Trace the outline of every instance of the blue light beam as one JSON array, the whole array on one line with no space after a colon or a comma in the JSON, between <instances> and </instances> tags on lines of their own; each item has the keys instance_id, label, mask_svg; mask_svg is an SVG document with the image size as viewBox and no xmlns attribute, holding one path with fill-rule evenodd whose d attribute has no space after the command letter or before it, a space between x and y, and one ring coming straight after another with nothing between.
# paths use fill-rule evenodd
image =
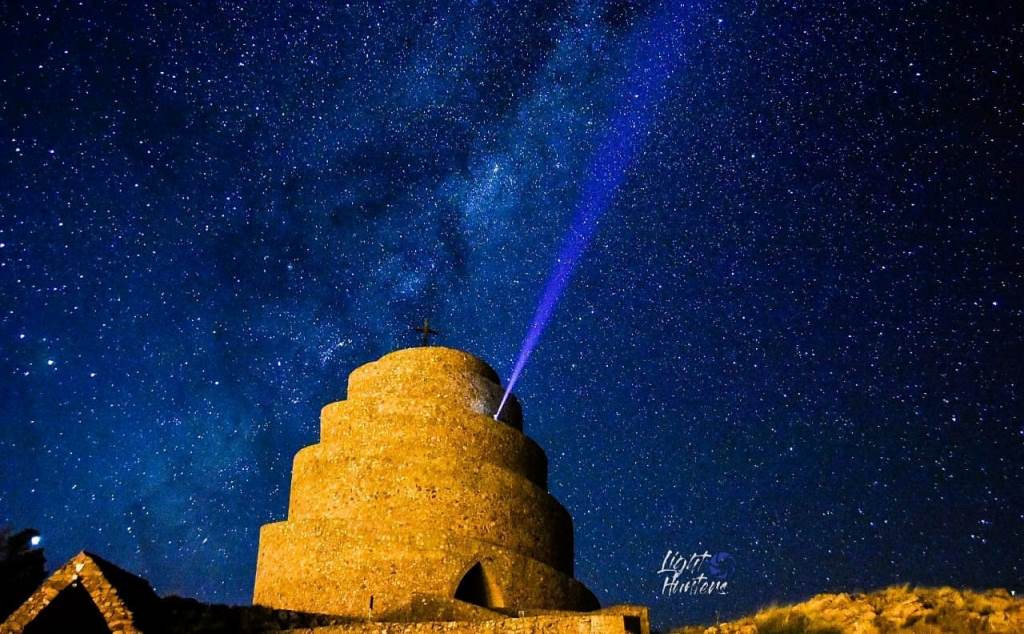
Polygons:
<instances>
[{"instance_id":1,"label":"blue light beam","mask_svg":"<svg viewBox=\"0 0 1024 634\"><path fill-rule=\"evenodd\" d=\"M610 205L629 168L643 144L659 105L665 96L668 79L681 60L683 49L683 4L671 0L635 35L632 48L635 52L627 78L626 89L622 90L612 121L592 157L569 230L563 240L498 408L493 417L497 419L538 342L571 278L577 264L593 237L598 221Z\"/></svg>"}]
</instances>

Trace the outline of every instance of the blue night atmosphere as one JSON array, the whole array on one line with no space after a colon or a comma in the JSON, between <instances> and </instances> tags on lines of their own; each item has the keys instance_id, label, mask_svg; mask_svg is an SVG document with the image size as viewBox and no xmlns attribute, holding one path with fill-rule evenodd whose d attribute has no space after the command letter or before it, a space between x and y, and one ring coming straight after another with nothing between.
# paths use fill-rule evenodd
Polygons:
<instances>
[{"instance_id":1,"label":"blue night atmosphere","mask_svg":"<svg viewBox=\"0 0 1024 634\"><path fill-rule=\"evenodd\" d=\"M0 525L37 529L51 571L85 548L147 579L158 592L229 604L251 603L259 526L286 517L293 455L319 438L319 408L343 397L353 368L421 340L411 327L429 317L438 344L470 351L489 362L522 402L525 430L549 455L551 492L573 514L577 576L602 602L647 604L656 630L735 617L823 592L867 591L898 583L1021 590L1024 567L1024 222L1023 24L1009 3L910 2L514 2L8 2L0 5L0 515ZM728 594L665 594L660 569L668 552L712 554L706 569L730 581Z\"/></svg>"}]
</instances>

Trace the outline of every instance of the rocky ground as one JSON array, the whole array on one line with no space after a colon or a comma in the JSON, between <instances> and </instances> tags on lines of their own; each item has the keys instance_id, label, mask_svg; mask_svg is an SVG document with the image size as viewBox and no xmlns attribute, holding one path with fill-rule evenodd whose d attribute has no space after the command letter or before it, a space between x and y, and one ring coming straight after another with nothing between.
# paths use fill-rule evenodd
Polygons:
<instances>
[{"instance_id":1,"label":"rocky ground","mask_svg":"<svg viewBox=\"0 0 1024 634\"><path fill-rule=\"evenodd\" d=\"M707 626L689 626L673 630L671 634L878 634L901 633L929 634L1024 633L1024 599L1001 589L979 592L949 588L913 588L909 586L897 586L870 593L821 594L796 605L769 607L751 616L727 623Z\"/></svg>"}]
</instances>

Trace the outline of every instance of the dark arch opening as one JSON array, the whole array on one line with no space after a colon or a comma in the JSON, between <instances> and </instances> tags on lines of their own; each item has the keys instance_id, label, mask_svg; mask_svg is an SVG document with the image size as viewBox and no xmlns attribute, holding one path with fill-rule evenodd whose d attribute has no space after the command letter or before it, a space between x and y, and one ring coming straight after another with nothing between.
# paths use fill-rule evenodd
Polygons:
<instances>
[{"instance_id":1,"label":"dark arch opening","mask_svg":"<svg viewBox=\"0 0 1024 634\"><path fill-rule=\"evenodd\" d=\"M454 598L462 601L489 608L501 606L501 599L495 585L487 575L481 564L477 561L465 574L459 583L455 593Z\"/></svg>"}]
</instances>

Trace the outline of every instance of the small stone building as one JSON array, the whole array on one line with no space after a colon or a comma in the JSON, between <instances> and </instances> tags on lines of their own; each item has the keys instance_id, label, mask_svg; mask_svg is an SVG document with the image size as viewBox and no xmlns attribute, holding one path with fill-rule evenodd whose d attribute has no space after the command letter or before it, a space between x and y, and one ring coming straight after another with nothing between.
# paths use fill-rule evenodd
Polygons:
<instances>
[{"instance_id":1,"label":"small stone building","mask_svg":"<svg viewBox=\"0 0 1024 634\"><path fill-rule=\"evenodd\" d=\"M114 631L134 634L143 631L159 600L146 581L119 568L97 556L83 551L79 553L49 577L0 627L1 632L23 632L27 634L57 632L79 632L85 634Z\"/></svg>"},{"instance_id":2,"label":"small stone building","mask_svg":"<svg viewBox=\"0 0 1024 634\"><path fill-rule=\"evenodd\" d=\"M278 608L372 618L410 611L414 596L459 600L487 608L593 610L599 607L594 595L573 577L573 528L570 514L547 492L547 461L543 450L523 432L520 406L511 398L497 421L493 417L504 393L497 375L485 362L467 353L444 347L427 346L399 350L354 370L349 376L347 400L330 403L321 412L321 442L300 450L294 460L288 520L262 527L253 603Z\"/></svg>"},{"instance_id":3,"label":"small stone building","mask_svg":"<svg viewBox=\"0 0 1024 634\"><path fill-rule=\"evenodd\" d=\"M128 572L94 554L82 551L57 570L0 625L0 634L46 634L63 633L86 634L187 634L198 632L283 632L315 629L349 622L345 618L250 606L213 605L175 596L159 597L146 580Z\"/></svg>"}]
</instances>

